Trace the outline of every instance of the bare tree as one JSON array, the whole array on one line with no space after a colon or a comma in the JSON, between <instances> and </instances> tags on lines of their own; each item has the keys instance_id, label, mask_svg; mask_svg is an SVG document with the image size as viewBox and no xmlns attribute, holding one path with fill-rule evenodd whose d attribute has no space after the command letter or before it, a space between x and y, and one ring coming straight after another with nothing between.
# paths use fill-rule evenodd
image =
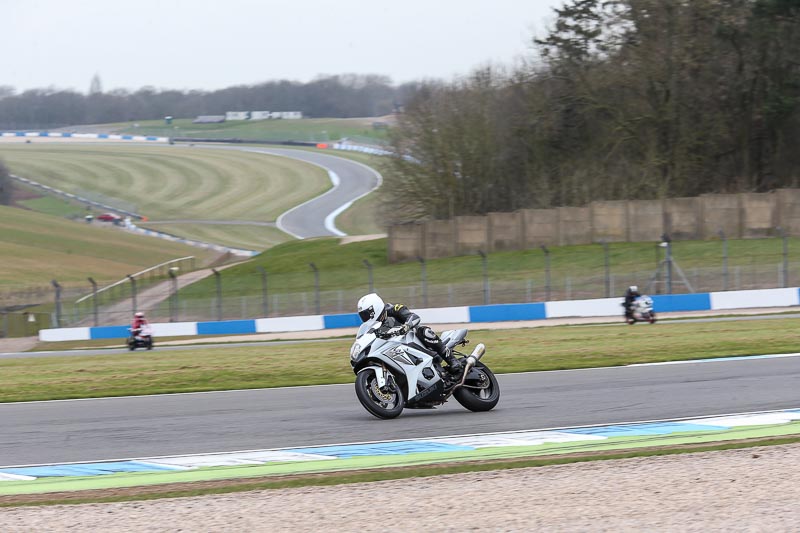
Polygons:
<instances>
[{"instance_id":1,"label":"bare tree","mask_svg":"<svg viewBox=\"0 0 800 533\"><path fill-rule=\"evenodd\" d=\"M0 160L0 205L10 205L12 198L12 192L13 186L9 171L2 160Z\"/></svg>"}]
</instances>

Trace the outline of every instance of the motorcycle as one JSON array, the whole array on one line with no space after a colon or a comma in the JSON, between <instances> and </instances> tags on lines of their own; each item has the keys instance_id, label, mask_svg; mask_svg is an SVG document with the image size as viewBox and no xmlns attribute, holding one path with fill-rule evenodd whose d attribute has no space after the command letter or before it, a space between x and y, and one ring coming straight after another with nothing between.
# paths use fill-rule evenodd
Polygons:
<instances>
[{"instance_id":1,"label":"motorcycle","mask_svg":"<svg viewBox=\"0 0 800 533\"><path fill-rule=\"evenodd\" d=\"M631 317L625 317L628 324L632 325L637 322L648 322L652 324L656 322L656 316L653 310L653 300L648 296L644 295L637 298L634 301L631 308Z\"/></svg>"},{"instance_id":2,"label":"motorcycle","mask_svg":"<svg viewBox=\"0 0 800 533\"><path fill-rule=\"evenodd\" d=\"M145 348L152 351L153 345L152 331L150 325L146 325L135 330L128 328L130 335L127 340L127 347L131 352L137 348Z\"/></svg>"},{"instance_id":3,"label":"motorcycle","mask_svg":"<svg viewBox=\"0 0 800 533\"><path fill-rule=\"evenodd\" d=\"M485 346L479 343L469 355L456 351L454 347L467 345L467 329L449 330L442 333L441 340L461 361L463 370L454 376L439 365L438 356L420 343L413 329L408 331L395 325L393 318L385 322L365 322L360 328L350 352L351 365L356 376L355 387L356 396L365 409L377 418L390 419L399 416L404 408L419 409L429 409L443 404L452 396L466 409L476 412L492 410L498 402L500 396L499 383L491 370L479 361L485 352Z\"/></svg>"}]
</instances>

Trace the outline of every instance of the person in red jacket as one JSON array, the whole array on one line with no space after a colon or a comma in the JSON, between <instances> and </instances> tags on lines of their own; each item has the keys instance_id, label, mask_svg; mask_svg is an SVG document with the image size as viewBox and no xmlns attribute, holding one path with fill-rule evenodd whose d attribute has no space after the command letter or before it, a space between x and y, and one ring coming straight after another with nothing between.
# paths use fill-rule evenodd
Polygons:
<instances>
[{"instance_id":1,"label":"person in red jacket","mask_svg":"<svg viewBox=\"0 0 800 533\"><path fill-rule=\"evenodd\" d=\"M148 325L148 321L147 321L143 312L136 312L133 321L131 325L131 332L133 336L140 334L143 326Z\"/></svg>"}]
</instances>

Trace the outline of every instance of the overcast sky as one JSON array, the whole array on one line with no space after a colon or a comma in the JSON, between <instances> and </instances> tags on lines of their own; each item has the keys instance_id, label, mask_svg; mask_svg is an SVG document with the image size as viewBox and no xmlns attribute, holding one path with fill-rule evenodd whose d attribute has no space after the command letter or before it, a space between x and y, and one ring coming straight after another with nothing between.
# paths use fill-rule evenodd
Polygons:
<instances>
[{"instance_id":1,"label":"overcast sky","mask_svg":"<svg viewBox=\"0 0 800 533\"><path fill-rule=\"evenodd\" d=\"M0 0L3 48L0 52L0 85L9 85L19 90L52 86L87 92L93 74L99 74L104 89L145 87L209 90L282 78L306 82L320 74L369 73L389 75L395 83L430 77L449 79L488 62L510 63L521 56L530 56L532 35L541 33L554 21L552 8L562 5L560 0L59 0Z\"/></svg>"}]
</instances>

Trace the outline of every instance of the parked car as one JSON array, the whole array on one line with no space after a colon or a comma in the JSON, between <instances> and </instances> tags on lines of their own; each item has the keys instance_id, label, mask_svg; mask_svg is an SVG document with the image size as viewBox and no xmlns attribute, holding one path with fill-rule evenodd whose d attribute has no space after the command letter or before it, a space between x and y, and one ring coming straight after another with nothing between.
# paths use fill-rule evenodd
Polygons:
<instances>
[{"instance_id":1,"label":"parked car","mask_svg":"<svg viewBox=\"0 0 800 533\"><path fill-rule=\"evenodd\" d=\"M104 213L97 216L96 219L101 221L110 222L121 221L122 217L112 213Z\"/></svg>"}]
</instances>

